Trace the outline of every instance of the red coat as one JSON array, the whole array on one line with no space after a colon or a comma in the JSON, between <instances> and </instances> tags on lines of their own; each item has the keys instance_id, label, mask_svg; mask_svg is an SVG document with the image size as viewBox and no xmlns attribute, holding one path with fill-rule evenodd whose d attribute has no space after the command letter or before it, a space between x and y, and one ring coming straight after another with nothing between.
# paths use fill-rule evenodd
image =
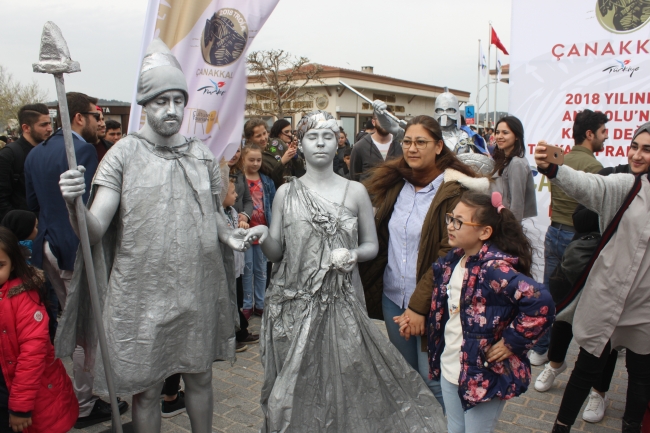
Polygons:
<instances>
[{"instance_id":1,"label":"red coat","mask_svg":"<svg viewBox=\"0 0 650 433\"><path fill-rule=\"evenodd\" d=\"M8 281L0 287L0 363L9 393L9 410L16 412L31 412L33 425L23 432L32 433L46 432L51 433L68 432L76 422L79 413L78 402L73 391L72 384L61 361L54 358L54 349L49 337L47 312L35 291L25 291L19 278Z\"/></svg>"}]
</instances>

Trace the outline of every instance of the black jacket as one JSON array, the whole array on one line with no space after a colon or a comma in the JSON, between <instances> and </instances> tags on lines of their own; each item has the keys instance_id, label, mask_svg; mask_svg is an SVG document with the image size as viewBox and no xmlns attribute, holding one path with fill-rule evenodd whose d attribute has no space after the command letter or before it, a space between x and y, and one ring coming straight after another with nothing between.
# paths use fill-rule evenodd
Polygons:
<instances>
[{"instance_id":1,"label":"black jacket","mask_svg":"<svg viewBox=\"0 0 650 433\"><path fill-rule=\"evenodd\" d=\"M16 142L10 143L5 147L0 150L0 222L10 210L29 210L26 199L25 181L24 172L24 164L27 156L33 147L22 135Z\"/></svg>"},{"instance_id":2,"label":"black jacket","mask_svg":"<svg viewBox=\"0 0 650 433\"><path fill-rule=\"evenodd\" d=\"M350 180L363 181L369 176L368 171L378 165L385 162L379 150L372 140L371 135L366 135L353 146L351 155L350 168ZM403 153L400 143L393 139L387 154L386 160L401 157Z\"/></svg>"},{"instance_id":3,"label":"black jacket","mask_svg":"<svg viewBox=\"0 0 650 433\"><path fill-rule=\"evenodd\" d=\"M234 207L237 213L242 213L247 216L249 221L253 211L253 205L252 198L250 194L250 190L247 184L244 176L241 171L237 170L237 171L230 172L232 176L236 176L235 186L235 190L237 194L237 198L235 203L233 207Z\"/></svg>"}]
</instances>

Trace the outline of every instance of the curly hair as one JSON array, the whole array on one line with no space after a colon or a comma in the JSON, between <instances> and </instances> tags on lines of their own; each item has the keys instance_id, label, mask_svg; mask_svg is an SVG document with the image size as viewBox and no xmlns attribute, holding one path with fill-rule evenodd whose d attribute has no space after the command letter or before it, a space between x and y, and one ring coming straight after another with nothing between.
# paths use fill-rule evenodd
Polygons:
<instances>
[{"instance_id":1,"label":"curly hair","mask_svg":"<svg viewBox=\"0 0 650 433\"><path fill-rule=\"evenodd\" d=\"M529 240L526 236L520 223L509 209L503 208L499 213L492 203L491 196L486 194L473 191L468 191L462 195L460 202L471 208L476 209L472 219L479 224L492 227L493 232L489 240L502 251L518 259L515 269L527 276L531 277L532 257L533 252L531 244Z\"/></svg>"}]
</instances>

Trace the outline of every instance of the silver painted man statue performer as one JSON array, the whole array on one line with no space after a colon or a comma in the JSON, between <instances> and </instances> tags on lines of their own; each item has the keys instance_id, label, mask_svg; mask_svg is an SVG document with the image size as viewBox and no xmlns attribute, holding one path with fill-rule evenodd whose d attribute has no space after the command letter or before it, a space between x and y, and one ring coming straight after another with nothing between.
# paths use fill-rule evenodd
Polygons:
<instances>
[{"instance_id":1,"label":"silver painted man statue performer","mask_svg":"<svg viewBox=\"0 0 650 433\"><path fill-rule=\"evenodd\" d=\"M461 113L458 98L445 87L445 92L437 96L435 103L433 117L437 120L441 127L445 144L466 164L470 166L476 171L485 175L491 174L494 164L486 148L483 138L468 127L461 124ZM382 101L377 100L373 102L373 107L382 126L394 135L400 142L404 134L404 120L399 123L385 113L387 105Z\"/></svg>"},{"instance_id":2,"label":"silver painted man statue performer","mask_svg":"<svg viewBox=\"0 0 650 433\"><path fill-rule=\"evenodd\" d=\"M371 260L377 255L378 243L371 201L364 186L357 182L347 180L333 172L332 167L338 146L339 126L331 115L323 111L315 111L302 118L297 127L306 164L306 174L299 179L295 178L278 189L273 205L273 216L268 238L261 241L264 254L275 264L267 294L260 341L264 376L261 401L264 418L262 433L298 433L309 432L336 433L360 431L377 432L435 432L434 413L435 398L418 373L414 371L397 350L370 320L367 314L357 263Z\"/></svg>"},{"instance_id":3,"label":"silver painted man statue performer","mask_svg":"<svg viewBox=\"0 0 650 433\"><path fill-rule=\"evenodd\" d=\"M103 312L102 320L105 326L117 395L133 395L133 427L137 433L160 432L161 416L159 399L165 377L181 372L185 383L187 409L193 433L211 433L213 405L212 386L212 363L216 358L233 359L236 309L231 249L243 250L260 234L255 230L229 230L221 205L222 178L218 163L205 145L197 139L187 139L179 133L188 96L187 84L178 62L162 41L156 39L151 44L143 61L137 89L137 102L145 108L146 123L141 130L122 139L103 158L94 178L86 216ZM58 357L71 353L76 342L86 347L88 365L92 365L96 351L96 337L84 284L83 257L78 253L67 306L59 328L56 344ZM70 213L72 226L78 231L73 200L85 191L81 168L65 172L61 177L60 185ZM101 363L95 363L95 389L101 394L107 391Z\"/></svg>"}]
</instances>

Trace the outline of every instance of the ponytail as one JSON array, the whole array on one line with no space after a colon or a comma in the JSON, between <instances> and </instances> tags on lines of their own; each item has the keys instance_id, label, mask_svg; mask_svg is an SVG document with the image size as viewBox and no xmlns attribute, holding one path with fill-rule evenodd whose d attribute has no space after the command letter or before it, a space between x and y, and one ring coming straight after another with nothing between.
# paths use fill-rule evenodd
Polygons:
<instances>
[{"instance_id":1,"label":"ponytail","mask_svg":"<svg viewBox=\"0 0 650 433\"><path fill-rule=\"evenodd\" d=\"M504 207L500 203L493 203L492 197L486 194L472 191L468 191L462 195L460 202L470 207L475 209L474 221L482 225L492 227L492 234L489 241L498 247L502 251L518 259L515 269L527 276L532 277L531 273L532 261L532 247L529 240L524 233L521 224L510 210Z\"/></svg>"}]
</instances>

